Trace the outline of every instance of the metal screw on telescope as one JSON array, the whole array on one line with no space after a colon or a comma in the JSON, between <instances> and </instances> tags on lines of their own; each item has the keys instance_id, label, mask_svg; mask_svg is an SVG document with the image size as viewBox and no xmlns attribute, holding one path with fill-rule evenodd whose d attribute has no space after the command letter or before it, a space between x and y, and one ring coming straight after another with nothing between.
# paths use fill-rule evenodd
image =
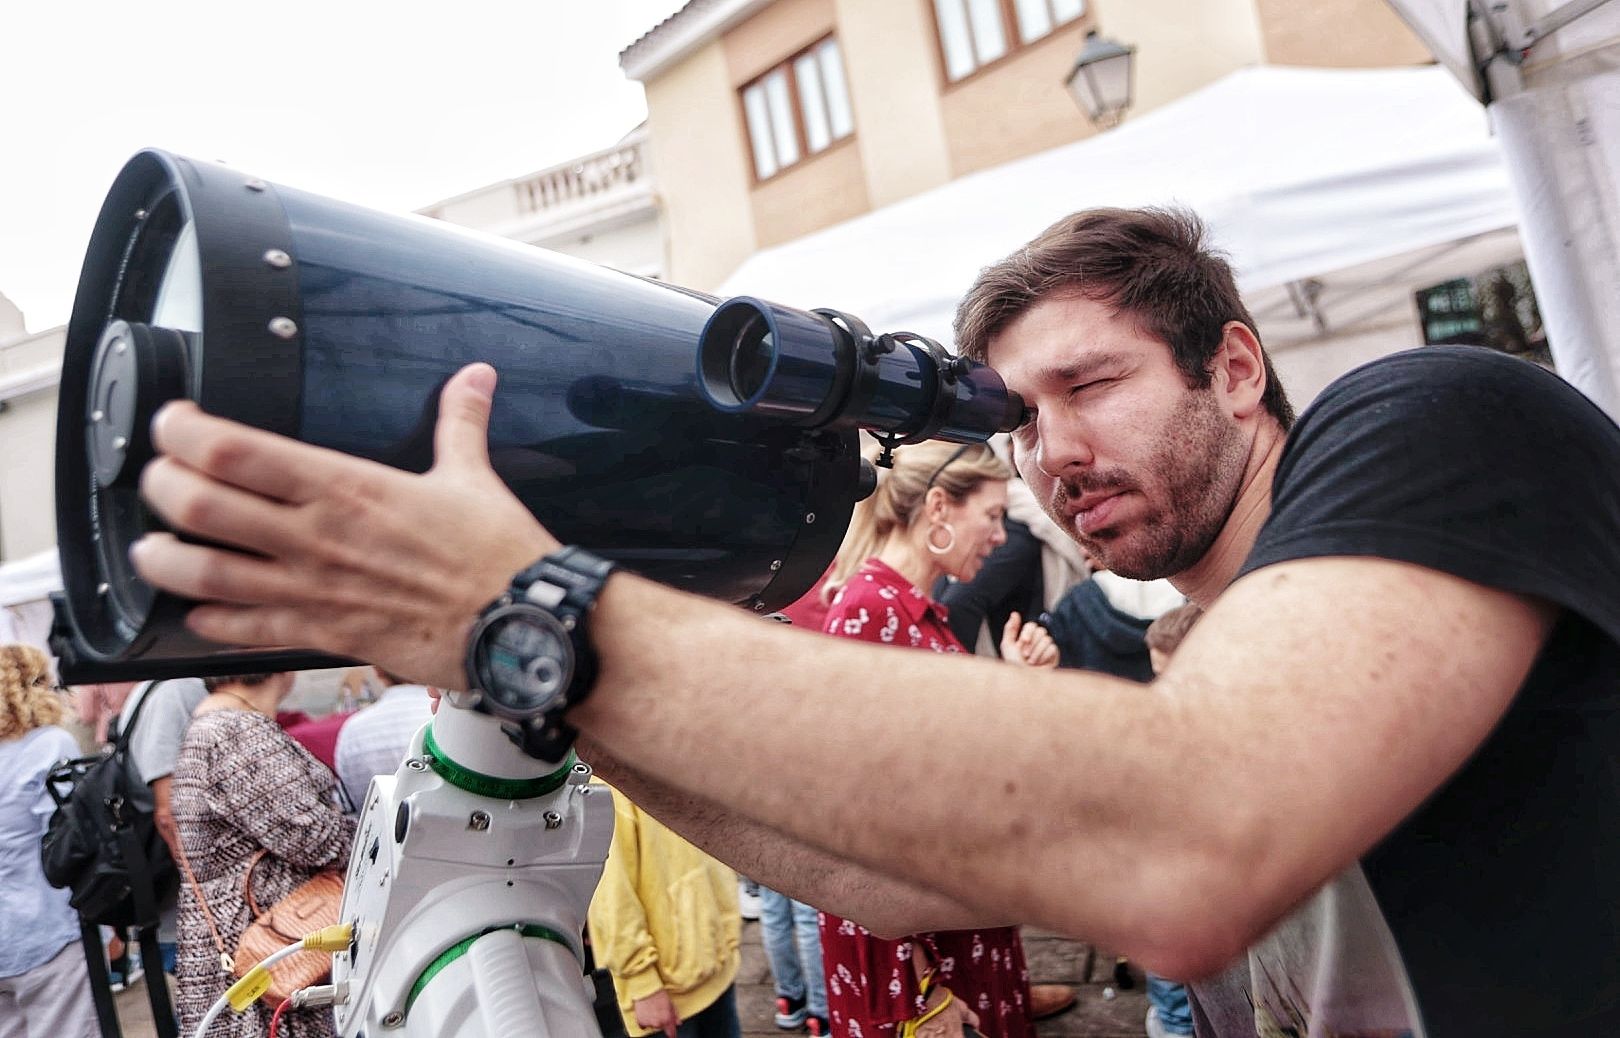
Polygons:
<instances>
[{"instance_id":1,"label":"metal screw on telescope","mask_svg":"<svg viewBox=\"0 0 1620 1038\"><path fill-rule=\"evenodd\" d=\"M563 820L561 815L554 811L548 811L543 814L546 830L554 830L561 827Z\"/></svg>"},{"instance_id":2,"label":"metal screw on telescope","mask_svg":"<svg viewBox=\"0 0 1620 1038\"><path fill-rule=\"evenodd\" d=\"M484 811L479 810L472 812L469 818L468 829L480 832L488 830L491 822L490 816Z\"/></svg>"},{"instance_id":3,"label":"metal screw on telescope","mask_svg":"<svg viewBox=\"0 0 1620 1038\"><path fill-rule=\"evenodd\" d=\"M287 269L291 264L291 257L286 251L273 248L266 251L263 256L264 262L273 268L280 269Z\"/></svg>"},{"instance_id":4,"label":"metal screw on telescope","mask_svg":"<svg viewBox=\"0 0 1620 1038\"><path fill-rule=\"evenodd\" d=\"M290 318L283 316L279 316L271 319L268 325L268 330L274 335L285 340L289 340L295 337L298 331L297 324Z\"/></svg>"}]
</instances>

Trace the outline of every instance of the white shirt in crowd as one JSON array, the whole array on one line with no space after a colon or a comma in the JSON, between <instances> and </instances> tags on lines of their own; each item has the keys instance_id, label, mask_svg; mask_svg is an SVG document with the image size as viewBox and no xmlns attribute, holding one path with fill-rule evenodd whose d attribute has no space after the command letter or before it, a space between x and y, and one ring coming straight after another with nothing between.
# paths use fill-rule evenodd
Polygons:
<instances>
[{"instance_id":1,"label":"white shirt in crowd","mask_svg":"<svg viewBox=\"0 0 1620 1038\"><path fill-rule=\"evenodd\" d=\"M352 809L357 812L362 808L371 779L377 775L393 775L405 757L412 738L419 729L431 719L431 699L427 688L419 685L396 685L387 689L375 704L361 710L344 723L339 732L335 749L336 770Z\"/></svg>"}]
</instances>

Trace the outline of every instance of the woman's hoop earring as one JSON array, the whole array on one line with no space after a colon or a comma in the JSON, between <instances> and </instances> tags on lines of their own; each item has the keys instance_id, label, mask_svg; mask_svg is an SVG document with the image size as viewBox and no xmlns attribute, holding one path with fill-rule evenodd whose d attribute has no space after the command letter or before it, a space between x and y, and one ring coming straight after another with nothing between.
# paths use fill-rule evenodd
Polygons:
<instances>
[{"instance_id":1,"label":"woman's hoop earring","mask_svg":"<svg viewBox=\"0 0 1620 1038\"><path fill-rule=\"evenodd\" d=\"M936 555L946 555L954 548L956 535L954 529L950 523L942 521L936 526L931 526L925 541L928 551ZM941 527L944 529L949 539L943 547L934 545L933 537L934 529Z\"/></svg>"}]
</instances>

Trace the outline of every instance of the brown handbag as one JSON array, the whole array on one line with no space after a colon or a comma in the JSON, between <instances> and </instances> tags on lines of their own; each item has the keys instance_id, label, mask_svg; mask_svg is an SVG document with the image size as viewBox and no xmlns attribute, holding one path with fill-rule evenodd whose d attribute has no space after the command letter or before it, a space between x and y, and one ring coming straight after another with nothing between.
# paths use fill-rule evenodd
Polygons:
<instances>
[{"instance_id":1,"label":"brown handbag","mask_svg":"<svg viewBox=\"0 0 1620 1038\"><path fill-rule=\"evenodd\" d=\"M271 954L311 933L338 922L343 892L342 875L330 870L317 873L266 910L261 910L252 893L252 872L267 852L261 849L249 863L244 879L243 897L254 918L239 940L234 955L227 953L211 911L183 855L181 861L220 953L221 967L239 979ZM330 952L300 951L269 967L271 985L259 1000L275 1008L301 988L325 982L330 977L332 962Z\"/></svg>"}]
</instances>

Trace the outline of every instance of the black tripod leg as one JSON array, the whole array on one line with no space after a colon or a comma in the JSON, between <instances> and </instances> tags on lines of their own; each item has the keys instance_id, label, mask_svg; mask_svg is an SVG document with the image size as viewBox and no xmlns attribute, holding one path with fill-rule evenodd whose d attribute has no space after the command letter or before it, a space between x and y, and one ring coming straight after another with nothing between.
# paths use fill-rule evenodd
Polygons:
<instances>
[{"instance_id":1,"label":"black tripod leg","mask_svg":"<svg viewBox=\"0 0 1620 1038\"><path fill-rule=\"evenodd\" d=\"M163 966L162 955L157 936L158 927L152 926L138 929L139 939L144 964L147 992L157 1038L178 1038L178 1028L169 994L167 979Z\"/></svg>"},{"instance_id":2,"label":"black tripod leg","mask_svg":"<svg viewBox=\"0 0 1620 1038\"><path fill-rule=\"evenodd\" d=\"M81 942L86 960L92 997L103 1038L123 1038L111 989L104 950L98 925L80 919Z\"/></svg>"}]
</instances>

